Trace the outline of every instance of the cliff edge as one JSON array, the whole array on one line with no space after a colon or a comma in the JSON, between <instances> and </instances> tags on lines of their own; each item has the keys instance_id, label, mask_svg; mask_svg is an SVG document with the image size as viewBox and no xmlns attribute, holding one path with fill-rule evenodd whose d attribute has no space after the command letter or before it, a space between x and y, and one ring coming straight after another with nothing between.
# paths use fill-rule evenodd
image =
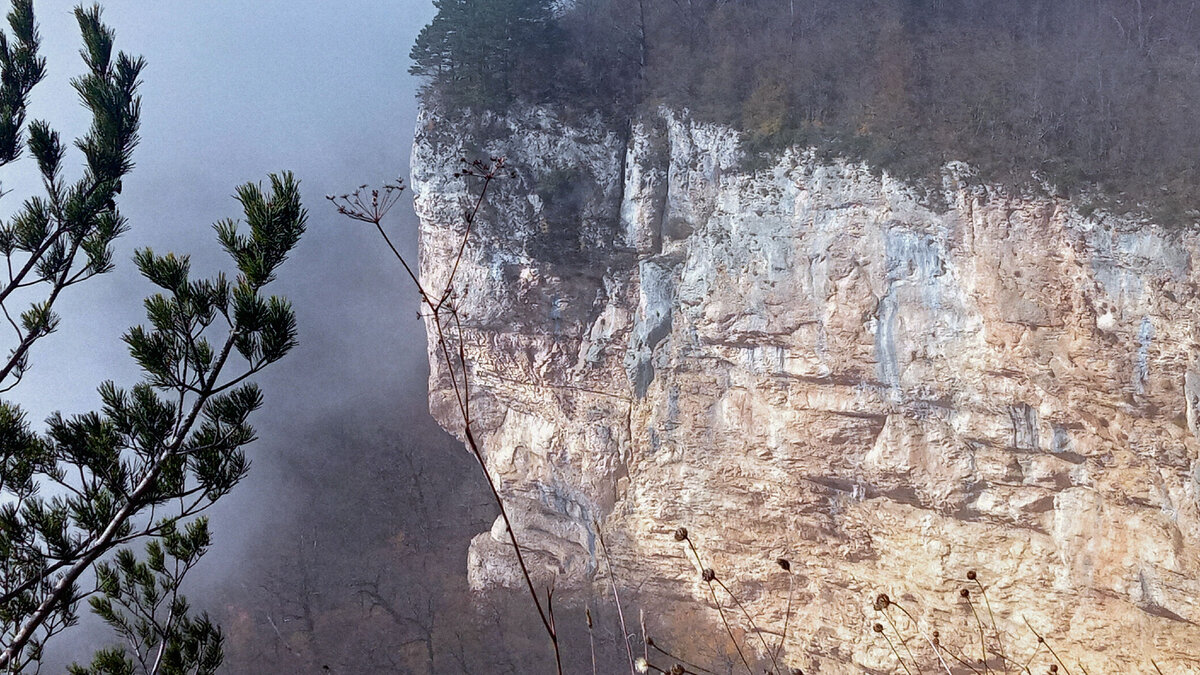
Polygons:
<instances>
[{"instance_id":1,"label":"cliff edge","mask_svg":"<svg viewBox=\"0 0 1200 675\"><path fill-rule=\"evenodd\" d=\"M964 165L948 165L931 209L910 186L857 164L822 160L802 149L790 149L761 169L745 170L737 132L664 109L618 129L594 119L561 120L552 110L528 109L466 121L422 113L412 156L423 278L434 287L449 274L475 187L456 175L460 157L505 156L516 175L493 184L456 276L474 411L474 427L539 578L576 588L606 585L609 563L646 597L712 600L675 528L686 525L702 556L751 612L771 645L782 635L790 582L794 597L785 651L787 664L820 673L896 667L891 650L871 632L877 592L900 601L947 644L978 644L977 628L958 592L975 569L1002 628L1011 627L1013 651L1028 655L1035 643L1024 620L1091 673L1147 670L1152 658L1167 672L1190 672L1200 640L1200 350L1195 319L1200 313L1200 237L1097 212L1085 215L1066 201L1012 194L975 182ZM521 583L500 525L473 540L467 571L475 588ZM431 350L430 407L436 419L451 432L462 432L444 369ZM789 559L792 577L774 562ZM602 532L611 561L599 551Z\"/></svg>"}]
</instances>

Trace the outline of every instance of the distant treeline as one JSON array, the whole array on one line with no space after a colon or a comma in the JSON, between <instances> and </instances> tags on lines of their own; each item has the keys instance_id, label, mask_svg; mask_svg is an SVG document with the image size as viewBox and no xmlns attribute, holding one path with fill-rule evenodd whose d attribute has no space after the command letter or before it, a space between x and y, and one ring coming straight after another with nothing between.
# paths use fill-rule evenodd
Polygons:
<instances>
[{"instance_id":1,"label":"distant treeline","mask_svg":"<svg viewBox=\"0 0 1200 675\"><path fill-rule=\"evenodd\" d=\"M815 145L914 178L930 176L948 159L968 160L987 179L1020 185L1039 175L1065 193L1097 189L1125 208L1148 207L1156 217L1174 222L1195 222L1200 202L1200 13L1197 0L581 0L562 5L546 0L438 0L438 17L423 31L413 51L415 73L431 77L427 95L453 106L501 108L516 100L547 102L624 117L644 105L686 106L701 118L733 124L743 130L752 153L797 144Z\"/></svg>"}]
</instances>

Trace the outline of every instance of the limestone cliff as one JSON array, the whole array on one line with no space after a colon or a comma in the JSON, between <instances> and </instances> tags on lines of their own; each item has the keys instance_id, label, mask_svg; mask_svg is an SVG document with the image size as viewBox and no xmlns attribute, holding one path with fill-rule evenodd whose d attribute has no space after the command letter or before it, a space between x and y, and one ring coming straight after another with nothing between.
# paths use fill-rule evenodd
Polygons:
<instances>
[{"instance_id":1,"label":"limestone cliff","mask_svg":"<svg viewBox=\"0 0 1200 675\"><path fill-rule=\"evenodd\" d=\"M892 652L871 630L878 591L900 600L947 643L969 644L976 625L958 595L970 568L988 585L989 601L1022 654L1034 644L1023 617L1091 673L1147 672L1151 657L1167 672L1200 672L1200 443L1199 235L1079 210L1066 201L1009 194L973 180L966 166L949 165L934 200L864 166L820 160L802 149L788 150L763 169L745 170L736 132L664 110L619 129L591 119L562 121L550 110L528 110L468 121L422 116L413 153L412 178L420 224L421 274L432 285L447 277L472 189L456 172L460 156L504 155L517 175L494 184L457 276L478 437L535 562L535 573L575 588L604 581L597 526L624 581L652 596L712 601L672 530L687 526L706 561L748 607L772 644L782 631L789 578L773 561L791 560L795 599L785 654L789 665L833 673L897 669ZM476 588L517 583L500 525L472 542L468 573ZM461 429L443 369L431 355L431 411L446 429Z\"/></svg>"}]
</instances>

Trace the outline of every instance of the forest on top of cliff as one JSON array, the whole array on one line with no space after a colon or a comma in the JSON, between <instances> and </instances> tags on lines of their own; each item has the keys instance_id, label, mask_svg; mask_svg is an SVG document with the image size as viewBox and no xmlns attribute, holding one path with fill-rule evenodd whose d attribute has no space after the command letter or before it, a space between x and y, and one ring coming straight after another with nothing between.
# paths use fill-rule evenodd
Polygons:
<instances>
[{"instance_id":1,"label":"forest on top of cliff","mask_svg":"<svg viewBox=\"0 0 1200 675\"><path fill-rule=\"evenodd\" d=\"M1200 215L1200 31L1196 0L577 0L563 4L547 0L437 0L438 14L420 35L412 51L414 73L428 77L425 102L450 107L500 110L516 102L550 104L622 119L647 106L687 107L697 117L739 127L751 157L792 145L809 145L914 179L934 177L947 160L964 160L980 171L980 178L1016 187L1047 181L1062 195L1104 195L1103 205L1118 211L1147 213L1167 224L1193 224Z\"/></svg>"}]
</instances>

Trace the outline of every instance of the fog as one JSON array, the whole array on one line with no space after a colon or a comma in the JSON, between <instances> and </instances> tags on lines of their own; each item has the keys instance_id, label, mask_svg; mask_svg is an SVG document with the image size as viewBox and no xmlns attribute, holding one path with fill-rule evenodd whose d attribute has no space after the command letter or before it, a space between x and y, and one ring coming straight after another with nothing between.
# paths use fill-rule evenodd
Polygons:
<instances>
[{"instance_id":1,"label":"fog","mask_svg":"<svg viewBox=\"0 0 1200 675\"><path fill-rule=\"evenodd\" d=\"M416 83L407 73L407 52L418 29L433 15L432 3L410 0L355 4L269 0L193 3L110 0L104 3L104 20L116 30L118 49L145 57L141 143L119 203L132 228L116 245L117 270L65 293L58 305L62 327L35 347L26 379L11 395L37 420L56 410L73 415L98 406L97 384L107 379L131 386L139 374L119 337L130 325L143 321L142 298L155 290L137 274L129 258L138 246L191 254L196 276L230 268L210 226L220 218L240 216L232 191L243 182L264 180L269 172L291 169L302 182L309 229L273 289L292 300L298 316L301 346L259 377L267 402L254 421L261 439L247 448L253 464L248 478L212 512L215 546L187 583L195 607L212 612L227 630L227 665L235 672L292 672L314 668L323 643L346 642L354 621L375 616L360 584L385 576L391 584L373 590L387 599L405 592L387 571L397 560L369 559L369 551L387 547L422 507L446 511L423 519L443 523L412 537L405 563L418 570L431 560L459 584L444 595L464 594L466 536L487 528L492 515L468 456L426 414L424 333L415 316L415 295L395 261L381 255L374 233L335 214L322 195L406 175L416 111ZM81 71L79 34L68 2L36 2L49 75L34 91L29 119L46 119L68 139L82 134L90 121L68 81ZM0 175L8 195L0 204L6 216L39 188L32 160L24 158ZM85 619L55 660L88 660L92 651L115 640L105 628ZM327 623L308 624L298 639L292 590L305 611L340 612L337 629L313 638ZM404 252L415 253L415 219L404 204L393 212L391 225ZM376 667L348 652L322 659L337 672L366 672ZM66 162L69 178L80 166L82 155L73 149ZM424 503L415 496L422 487L437 491ZM382 629L407 639L399 627ZM348 619L345 606L361 610Z\"/></svg>"},{"instance_id":2,"label":"fog","mask_svg":"<svg viewBox=\"0 0 1200 675\"><path fill-rule=\"evenodd\" d=\"M76 410L95 404L94 384L106 378L131 380L137 373L117 337L143 315L140 300L151 288L128 263L132 250L142 246L191 253L198 273L214 271L225 262L210 228L216 219L240 215L231 194L238 183L264 180L271 171L292 170L300 178L310 216L308 233L281 275L277 291L293 299L301 322L301 348L263 380L269 391L263 423L312 412L355 397L371 398L420 384L421 376L411 370L420 353L400 350L416 344L399 333L417 327L406 308L414 307L390 261L378 255L373 234L339 219L321 196L363 182L375 182L406 173L416 108L414 81L406 74L408 45L433 8L427 1L369 3L352 12L321 2L152 3L115 0L104 4L106 21L116 30L119 49L145 56L141 142L135 154L136 169L124 182L121 207L132 228L118 243L118 271L77 289L62 300L63 329L37 346L33 369L21 388L22 401L36 417L53 409ZM29 117L48 119L68 137L81 135L89 121L68 81L81 70L78 33L68 2L37 4L50 76L35 89ZM9 212L38 187L29 159L10 166L0 178L9 194L4 203ZM410 252L414 245L412 211L398 208L393 221Z\"/></svg>"}]
</instances>

